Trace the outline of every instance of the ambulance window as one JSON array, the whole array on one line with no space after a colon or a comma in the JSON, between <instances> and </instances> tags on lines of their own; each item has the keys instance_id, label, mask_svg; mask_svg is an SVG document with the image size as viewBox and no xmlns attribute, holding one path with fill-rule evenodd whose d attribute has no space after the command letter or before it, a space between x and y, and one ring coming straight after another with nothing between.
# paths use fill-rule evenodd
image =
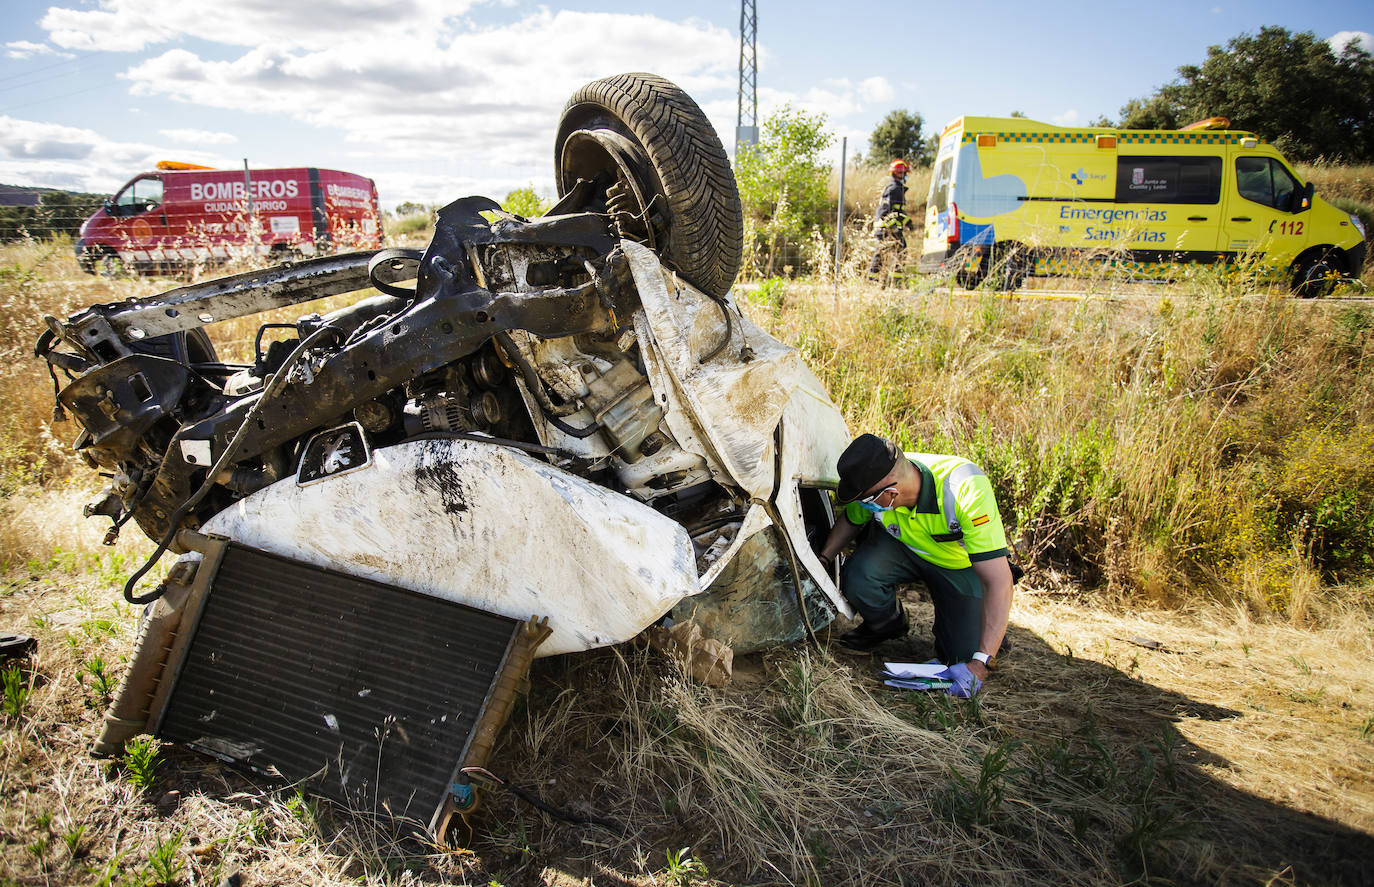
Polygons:
<instances>
[{"instance_id":1,"label":"ambulance window","mask_svg":"<svg viewBox=\"0 0 1374 887\"><path fill-rule=\"evenodd\" d=\"M954 158L951 154L940 162L933 178L929 202L941 213L947 211L949 194L953 173Z\"/></svg>"},{"instance_id":2,"label":"ambulance window","mask_svg":"<svg viewBox=\"0 0 1374 887\"><path fill-rule=\"evenodd\" d=\"M1119 156L1115 200L1120 203L1152 203L1213 204L1219 201L1222 163L1220 157L1176 157Z\"/></svg>"},{"instance_id":3,"label":"ambulance window","mask_svg":"<svg viewBox=\"0 0 1374 887\"><path fill-rule=\"evenodd\" d=\"M1272 158L1254 157L1243 157L1236 160L1237 186L1239 194L1245 199L1278 209L1287 210L1291 204L1293 193L1299 186L1297 181L1282 164Z\"/></svg>"}]
</instances>

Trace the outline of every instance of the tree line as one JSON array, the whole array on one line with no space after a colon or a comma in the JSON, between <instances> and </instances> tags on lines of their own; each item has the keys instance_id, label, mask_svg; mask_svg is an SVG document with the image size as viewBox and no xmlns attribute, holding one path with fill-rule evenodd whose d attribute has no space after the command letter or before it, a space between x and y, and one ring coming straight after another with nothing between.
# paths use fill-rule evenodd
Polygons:
<instances>
[{"instance_id":1,"label":"tree line","mask_svg":"<svg viewBox=\"0 0 1374 887\"><path fill-rule=\"evenodd\" d=\"M0 242L7 242L27 237L40 238L61 235L76 235L82 223L102 205L105 195L52 190L43 192L37 205L0 206Z\"/></svg>"},{"instance_id":2,"label":"tree line","mask_svg":"<svg viewBox=\"0 0 1374 887\"><path fill-rule=\"evenodd\" d=\"M1268 140L1292 160L1300 162L1330 161L1352 164L1374 163L1374 57L1353 40L1337 48L1310 32L1293 33L1282 27L1268 26L1255 35L1241 34L1222 46L1211 46L1201 64L1178 67L1178 78L1146 96L1128 100L1115 120L1105 116L1092 121L1091 126L1117 126L1133 129L1174 129L1213 117L1228 117L1232 129L1251 131ZM899 157L915 165L931 165L938 145L938 134L925 135L921 114L896 108L878 123L869 140L868 162L881 166ZM1013 110L1011 116L1026 116Z\"/></svg>"},{"instance_id":3,"label":"tree line","mask_svg":"<svg viewBox=\"0 0 1374 887\"><path fill-rule=\"evenodd\" d=\"M1172 130L1209 117L1227 117L1232 128L1254 132L1273 143L1295 162L1374 163L1374 57L1353 40L1337 48L1310 32L1293 33L1281 27L1264 27L1255 35L1242 34L1222 46L1211 46L1201 64L1178 67L1178 78L1147 96L1126 101L1115 120L1105 117L1092 121L1091 126ZM746 261L758 274L807 273L824 261L833 239L833 202L827 187L833 168L825 156L833 141L824 116L784 107L762 123L760 144L742 149L734 167L746 213ZM921 113L895 108L875 126L859 164L882 169L899 157L914 166L931 166L938 150L939 131L927 133ZM1008 116L1025 117L1019 110Z\"/></svg>"}]
</instances>

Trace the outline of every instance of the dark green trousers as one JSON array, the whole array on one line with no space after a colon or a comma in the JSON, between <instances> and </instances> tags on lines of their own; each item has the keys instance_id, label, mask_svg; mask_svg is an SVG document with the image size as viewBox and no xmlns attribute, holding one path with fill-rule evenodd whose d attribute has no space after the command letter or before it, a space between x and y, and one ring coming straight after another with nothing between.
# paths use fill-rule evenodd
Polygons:
<instances>
[{"instance_id":1,"label":"dark green trousers","mask_svg":"<svg viewBox=\"0 0 1374 887\"><path fill-rule=\"evenodd\" d=\"M890 618L896 611L896 592L899 585L921 581L926 587L934 605L935 614L933 628L937 657L948 664L967 661L978 649L981 638L983 609L983 586L972 567L961 569L942 568L925 561L901 543L869 524L857 548L845 564L841 584L844 596L865 621L878 624Z\"/></svg>"}]
</instances>

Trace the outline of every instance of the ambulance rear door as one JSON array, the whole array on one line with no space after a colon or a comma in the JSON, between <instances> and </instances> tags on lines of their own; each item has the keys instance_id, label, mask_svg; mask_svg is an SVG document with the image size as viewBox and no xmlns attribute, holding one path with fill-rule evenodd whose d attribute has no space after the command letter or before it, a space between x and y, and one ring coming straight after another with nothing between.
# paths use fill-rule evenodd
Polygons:
<instances>
[{"instance_id":1,"label":"ambulance rear door","mask_svg":"<svg viewBox=\"0 0 1374 887\"><path fill-rule=\"evenodd\" d=\"M947 256L949 248L958 245L949 240L952 219L949 212L954 192L958 149L963 131L962 119L956 124L951 124L944 132L932 170L931 183L927 198L925 222L922 244L922 270L937 267Z\"/></svg>"}]
</instances>

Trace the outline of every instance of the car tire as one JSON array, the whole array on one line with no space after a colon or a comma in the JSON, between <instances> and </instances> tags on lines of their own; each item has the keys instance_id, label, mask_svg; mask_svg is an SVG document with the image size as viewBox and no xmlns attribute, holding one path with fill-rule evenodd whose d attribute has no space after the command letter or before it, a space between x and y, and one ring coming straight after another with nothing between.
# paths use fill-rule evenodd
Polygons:
<instances>
[{"instance_id":1,"label":"car tire","mask_svg":"<svg viewBox=\"0 0 1374 887\"><path fill-rule=\"evenodd\" d=\"M1327 295L1334 289L1336 282L1342 275L1342 271L1337 262L1328 257L1321 257L1298 266L1293 278L1292 287L1294 294L1300 298L1318 298Z\"/></svg>"},{"instance_id":2,"label":"car tire","mask_svg":"<svg viewBox=\"0 0 1374 887\"><path fill-rule=\"evenodd\" d=\"M555 146L555 177L560 198L570 193L582 178L594 184L577 209L611 213L623 235L646 243L657 251L662 261L708 295L719 298L728 292L739 270L743 248L743 213L734 175L721 141L701 109L684 91L666 79L648 73L628 73L596 80L578 89L566 104L558 128ZM626 141L627 151L616 153Z\"/></svg>"}]
</instances>

